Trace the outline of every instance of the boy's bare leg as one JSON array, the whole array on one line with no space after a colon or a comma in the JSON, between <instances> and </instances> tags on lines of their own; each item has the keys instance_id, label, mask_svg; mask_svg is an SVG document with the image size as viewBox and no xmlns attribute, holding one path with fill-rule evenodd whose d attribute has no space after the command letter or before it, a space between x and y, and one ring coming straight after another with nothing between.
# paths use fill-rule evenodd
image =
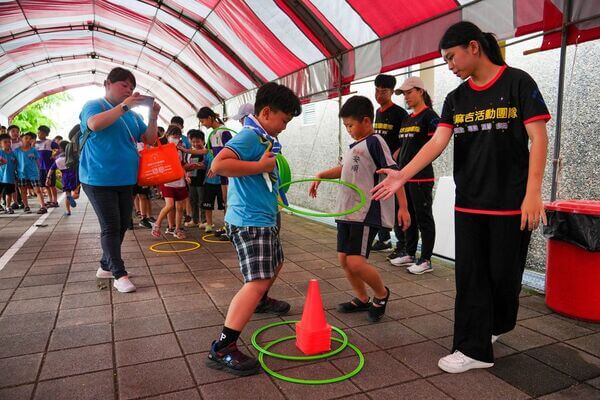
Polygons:
<instances>
[{"instance_id":1,"label":"boy's bare leg","mask_svg":"<svg viewBox=\"0 0 600 400\"><path fill-rule=\"evenodd\" d=\"M38 199L38 201L40 205L40 207L45 208L46 206L41 188L35 186L34 191Z\"/></svg>"},{"instance_id":2,"label":"boy's bare leg","mask_svg":"<svg viewBox=\"0 0 600 400\"><path fill-rule=\"evenodd\" d=\"M176 202L175 223L175 229L180 231L181 227L183 218L183 214L185 209L185 201L178 201Z\"/></svg>"},{"instance_id":3,"label":"boy's bare leg","mask_svg":"<svg viewBox=\"0 0 600 400\"><path fill-rule=\"evenodd\" d=\"M64 200L65 202L65 206L66 212L70 214L71 212L71 208L70 203L68 199L69 196L71 196L71 192L69 191L67 191L66 194L66 196Z\"/></svg>"},{"instance_id":4,"label":"boy's bare leg","mask_svg":"<svg viewBox=\"0 0 600 400\"><path fill-rule=\"evenodd\" d=\"M357 298L363 302L367 302L369 298L366 288L365 282L359 277L349 268L348 263L348 256L344 253L338 253L338 259L346 275L346 277L350 283L355 293Z\"/></svg>"},{"instance_id":5,"label":"boy's bare leg","mask_svg":"<svg viewBox=\"0 0 600 400\"><path fill-rule=\"evenodd\" d=\"M21 195L21 199L24 206L25 207L29 207L28 202L28 188L25 186L23 186L19 188Z\"/></svg>"},{"instance_id":6,"label":"boy's bare leg","mask_svg":"<svg viewBox=\"0 0 600 400\"><path fill-rule=\"evenodd\" d=\"M385 298L388 294L380 275L377 269L367 262L365 257L357 255L348 255L346 258L346 266L345 271L349 271L352 275L367 284L373 290L376 297L381 299Z\"/></svg>"},{"instance_id":7,"label":"boy's bare leg","mask_svg":"<svg viewBox=\"0 0 600 400\"><path fill-rule=\"evenodd\" d=\"M50 187L49 189L51 197L51 201L55 203L57 202L57 191L56 187Z\"/></svg>"},{"instance_id":8,"label":"boy's bare leg","mask_svg":"<svg viewBox=\"0 0 600 400\"><path fill-rule=\"evenodd\" d=\"M213 221L212 217L213 213L213 210L205 210L205 213L207 225L213 226Z\"/></svg>"},{"instance_id":9,"label":"boy's bare leg","mask_svg":"<svg viewBox=\"0 0 600 400\"><path fill-rule=\"evenodd\" d=\"M267 280L256 280L244 284L231 301L227 314L224 325L228 328L238 331L242 331L244 327L250 319L254 313L258 304L262 298L264 294L272 284L274 278Z\"/></svg>"},{"instance_id":10,"label":"boy's bare leg","mask_svg":"<svg viewBox=\"0 0 600 400\"><path fill-rule=\"evenodd\" d=\"M161 210L158 216L155 224L160 228L163 219L172 211L175 204L174 199L172 198L165 198L165 205Z\"/></svg>"},{"instance_id":11,"label":"boy's bare leg","mask_svg":"<svg viewBox=\"0 0 600 400\"><path fill-rule=\"evenodd\" d=\"M170 228L175 226L175 217L176 211L173 207L167 215L168 225Z\"/></svg>"}]
</instances>

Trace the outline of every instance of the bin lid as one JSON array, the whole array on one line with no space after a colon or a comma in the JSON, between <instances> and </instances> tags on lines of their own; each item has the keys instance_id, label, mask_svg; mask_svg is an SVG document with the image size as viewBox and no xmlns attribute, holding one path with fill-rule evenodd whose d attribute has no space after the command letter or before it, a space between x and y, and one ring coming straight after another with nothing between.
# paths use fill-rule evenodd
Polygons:
<instances>
[{"instance_id":1,"label":"bin lid","mask_svg":"<svg viewBox=\"0 0 600 400\"><path fill-rule=\"evenodd\" d=\"M600 216L600 201L594 200L562 200L549 203L545 203L545 209L555 211L559 211L569 213L583 214L592 215L596 215Z\"/></svg>"}]
</instances>

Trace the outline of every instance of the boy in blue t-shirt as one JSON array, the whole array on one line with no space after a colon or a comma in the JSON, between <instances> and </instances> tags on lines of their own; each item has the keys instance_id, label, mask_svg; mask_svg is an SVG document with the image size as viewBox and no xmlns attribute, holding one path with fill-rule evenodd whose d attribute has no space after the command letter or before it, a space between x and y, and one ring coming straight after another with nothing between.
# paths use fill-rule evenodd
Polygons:
<instances>
[{"instance_id":1,"label":"boy in blue t-shirt","mask_svg":"<svg viewBox=\"0 0 600 400\"><path fill-rule=\"evenodd\" d=\"M15 155L18 163L17 174L17 181L21 194L22 200L24 204L24 213L31 213L27 197L27 189L32 188L37 196L40 206L36 214L43 214L47 213L46 205L40 188L41 186L38 166L38 162L40 158L39 153L36 149L32 147L36 140L37 136L32 132L27 132L21 135L22 145L14 150Z\"/></svg>"},{"instance_id":2,"label":"boy in blue t-shirt","mask_svg":"<svg viewBox=\"0 0 600 400\"><path fill-rule=\"evenodd\" d=\"M202 202L202 208L205 212L206 220L205 232L209 233L214 231L213 214L215 199L217 202L217 206L218 210L225 210L225 204L222 193L221 182L221 177L217 175L211 170L211 166L214 159L212 152L208 152L204 157L205 167L207 172L204 184L204 188Z\"/></svg>"},{"instance_id":3,"label":"boy in blue t-shirt","mask_svg":"<svg viewBox=\"0 0 600 400\"><path fill-rule=\"evenodd\" d=\"M227 232L236 249L245 283L231 301L220 338L212 343L207 362L207 367L224 370L235 375L251 375L259 372L259 365L256 359L248 356L237 349L236 340L254 312L267 312L279 315L287 314L291 306L287 303L270 298L267 294L282 266L284 258L276 222L277 214L278 176L274 154L271 150L280 146L276 139L293 117L302 113L299 99L288 87L274 83L268 83L258 89L254 108L255 114L246 118L244 128L228 142L215 158L211 166L212 173L230 178L225 219Z\"/></svg>"},{"instance_id":4,"label":"boy in blue t-shirt","mask_svg":"<svg viewBox=\"0 0 600 400\"><path fill-rule=\"evenodd\" d=\"M7 214L14 214L14 210L11 206L12 202L16 200L15 191L15 179L17 164L17 160L15 155L11 148L11 136L5 133L0 135L0 198L4 201L5 209L0 205L0 210Z\"/></svg>"}]
</instances>

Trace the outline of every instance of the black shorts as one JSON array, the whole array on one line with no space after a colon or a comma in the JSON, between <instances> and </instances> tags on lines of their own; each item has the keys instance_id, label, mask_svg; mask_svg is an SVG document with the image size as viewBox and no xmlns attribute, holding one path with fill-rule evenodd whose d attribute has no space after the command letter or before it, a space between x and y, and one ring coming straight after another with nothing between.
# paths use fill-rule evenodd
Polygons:
<instances>
[{"instance_id":1,"label":"black shorts","mask_svg":"<svg viewBox=\"0 0 600 400\"><path fill-rule=\"evenodd\" d=\"M46 187L46 182L48 175L49 171L47 170L41 169L39 170L40 176L39 180L40 186L41 187ZM55 187L56 183L56 176L57 175L53 174L50 177L50 183L48 187Z\"/></svg>"},{"instance_id":2,"label":"black shorts","mask_svg":"<svg viewBox=\"0 0 600 400\"><path fill-rule=\"evenodd\" d=\"M16 189L15 188L15 184L13 183L4 183L0 182L0 194L3 195L9 195L15 193Z\"/></svg>"},{"instance_id":3,"label":"black shorts","mask_svg":"<svg viewBox=\"0 0 600 400\"><path fill-rule=\"evenodd\" d=\"M42 187L40 181L35 179L22 179L18 178L17 181L17 185L20 187L25 187L29 188Z\"/></svg>"},{"instance_id":4,"label":"black shorts","mask_svg":"<svg viewBox=\"0 0 600 400\"><path fill-rule=\"evenodd\" d=\"M144 195L149 198L150 194L150 187L146 186L140 186L136 184L133 188L133 195Z\"/></svg>"},{"instance_id":5,"label":"black shorts","mask_svg":"<svg viewBox=\"0 0 600 400\"><path fill-rule=\"evenodd\" d=\"M379 230L379 228L372 227L360 224L337 221L337 251L349 255L361 255L368 259L373 241Z\"/></svg>"},{"instance_id":6,"label":"black shorts","mask_svg":"<svg viewBox=\"0 0 600 400\"><path fill-rule=\"evenodd\" d=\"M217 205L219 210L224 210L224 205L222 192L221 185L215 184L204 184L204 190L202 202L202 208L206 210L214 210L215 198L217 201Z\"/></svg>"}]
</instances>

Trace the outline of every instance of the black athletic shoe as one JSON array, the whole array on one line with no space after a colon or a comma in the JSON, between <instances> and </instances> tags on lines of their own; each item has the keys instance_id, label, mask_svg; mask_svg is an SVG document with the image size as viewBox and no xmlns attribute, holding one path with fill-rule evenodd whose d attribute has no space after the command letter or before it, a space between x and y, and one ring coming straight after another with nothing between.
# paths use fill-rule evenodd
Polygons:
<instances>
[{"instance_id":1,"label":"black athletic shoe","mask_svg":"<svg viewBox=\"0 0 600 400\"><path fill-rule=\"evenodd\" d=\"M405 252L398 250L400 249L394 248L391 253L386 257L388 261L396 258L401 256L405 254Z\"/></svg>"},{"instance_id":2,"label":"black athletic shoe","mask_svg":"<svg viewBox=\"0 0 600 400\"><path fill-rule=\"evenodd\" d=\"M215 348L217 341L213 341L206 365L206 366L213 369L223 370L232 374L240 376L245 376L257 374L260 370L259 362L254 358L247 356L238 349L235 342L218 351Z\"/></svg>"},{"instance_id":3,"label":"black athletic shoe","mask_svg":"<svg viewBox=\"0 0 600 400\"><path fill-rule=\"evenodd\" d=\"M383 318L390 295L390 290L386 286L387 293L386 297L382 299L375 298L374 296L369 309L368 310L368 317L367 317L370 322L378 322Z\"/></svg>"},{"instance_id":4,"label":"black athletic shoe","mask_svg":"<svg viewBox=\"0 0 600 400\"><path fill-rule=\"evenodd\" d=\"M143 218L139 223L138 225L141 227L149 229L152 229L152 224L148 218Z\"/></svg>"},{"instance_id":5,"label":"black athletic shoe","mask_svg":"<svg viewBox=\"0 0 600 400\"><path fill-rule=\"evenodd\" d=\"M274 298L267 297L267 299L259 303L255 309L255 313L269 313L277 315L284 315L288 313L290 309L290 304L284 301L278 300L272 299Z\"/></svg>"},{"instance_id":6,"label":"black athletic shoe","mask_svg":"<svg viewBox=\"0 0 600 400\"><path fill-rule=\"evenodd\" d=\"M338 312L343 313L352 313L357 312L368 311L371 306L371 302L368 300L364 302L357 298L355 298L348 302L338 304L337 308Z\"/></svg>"},{"instance_id":7,"label":"black athletic shoe","mask_svg":"<svg viewBox=\"0 0 600 400\"><path fill-rule=\"evenodd\" d=\"M379 240L377 240L373 245L371 249L373 251L380 251L387 250L392 248L391 240L390 240L383 242Z\"/></svg>"},{"instance_id":8,"label":"black athletic shoe","mask_svg":"<svg viewBox=\"0 0 600 400\"><path fill-rule=\"evenodd\" d=\"M218 238L226 234L226 232L225 228L223 228L215 230L214 235L214 236Z\"/></svg>"}]
</instances>

